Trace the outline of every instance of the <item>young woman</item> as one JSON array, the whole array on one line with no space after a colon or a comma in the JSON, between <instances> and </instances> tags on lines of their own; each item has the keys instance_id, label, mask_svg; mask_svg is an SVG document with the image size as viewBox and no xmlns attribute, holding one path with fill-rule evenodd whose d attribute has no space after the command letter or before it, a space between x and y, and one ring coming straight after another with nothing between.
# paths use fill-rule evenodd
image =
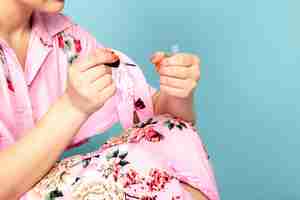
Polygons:
<instances>
[{"instance_id":1,"label":"young woman","mask_svg":"<svg viewBox=\"0 0 300 200\"><path fill-rule=\"evenodd\" d=\"M54 182L60 182L66 173L76 178L76 182L88 172L96 172L103 161L97 160L114 151L112 158L118 157L118 164L130 166L126 168L127 174L132 171L136 164L151 161L149 170L144 169L144 174L163 174L163 185L147 194L145 190L139 192L134 190L137 194L127 194L125 189L133 184L127 183L122 186L120 199L186 199L194 197L194 199L218 199L214 178L200 140L191 125L181 120L192 122L196 119L193 112L193 92L200 77L199 60L197 56L183 53L176 54L171 57L162 52L155 53L151 60L155 65L160 76L160 90L156 91L149 86L139 68L125 54L102 47L94 38L68 18L58 13L63 9L64 0L8 0L0 4L0 147L0 161L3 165L0 169L0 199L20 199L44 198L55 199L94 199L73 195L80 189L72 191L72 186L78 183L65 181L58 184L49 183L45 188L41 186L49 177L44 178L32 191L24 195L46 175L66 148L81 143L94 134L105 131L118 121L126 128L134 126L134 122L143 121L154 115L168 113L181 119L165 116L159 116L128 130L140 130L132 134L135 138L122 136L117 143L110 141L95 154L79 158L83 164L79 170L75 165L66 167L59 178L53 178ZM128 153L122 154L115 146L140 143L142 139L160 146L152 146L146 151L143 144L131 157L130 165L124 160ZM112 71L108 63L114 63L120 59L120 66ZM176 145L178 150L171 153L165 149L171 144ZM168 126L158 134L154 126ZM173 140L168 140L171 130L176 127ZM57 167L72 162L63 160ZM158 162L154 157L159 154L163 155ZM119 175L114 175L114 181L118 184ZM183 129L184 134L175 133ZM90 160L96 162L90 166Z\"/></svg>"}]
</instances>

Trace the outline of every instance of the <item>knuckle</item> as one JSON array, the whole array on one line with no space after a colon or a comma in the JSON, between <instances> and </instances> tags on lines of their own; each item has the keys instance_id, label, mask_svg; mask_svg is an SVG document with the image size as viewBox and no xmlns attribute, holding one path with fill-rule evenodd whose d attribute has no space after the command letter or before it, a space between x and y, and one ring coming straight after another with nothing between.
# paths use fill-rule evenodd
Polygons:
<instances>
[{"instance_id":1,"label":"knuckle","mask_svg":"<svg viewBox=\"0 0 300 200\"><path fill-rule=\"evenodd\" d=\"M188 77L188 69L186 68L182 68L181 66L180 70L177 70L178 77L184 78L184 79Z\"/></svg>"},{"instance_id":2,"label":"knuckle","mask_svg":"<svg viewBox=\"0 0 300 200\"><path fill-rule=\"evenodd\" d=\"M193 59L196 64L200 64L201 62L201 58L197 55L193 54L192 57L193 55Z\"/></svg>"},{"instance_id":3,"label":"knuckle","mask_svg":"<svg viewBox=\"0 0 300 200\"><path fill-rule=\"evenodd\" d=\"M170 74L170 69L162 66L159 71L161 73L159 74L166 75Z\"/></svg>"},{"instance_id":4,"label":"knuckle","mask_svg":"<svg viewBox=\"0 0 300 200\"><path fill-rule=\"evenodd\" d=\"M185 98L189 96L190 92L190 90L184 90L182 93L182 97Z\"/></svg>"},{"instance_id":5,"label":"knuckle","mask_svg":"<svg viewBox=\"0 0 300 200\"><path fill-rule=\"evenodd\" d=\"M160 78L160 83L165 84L167 84L167 78L162 76Z\"/></svg>"},{"instance_id":6,"label":"knuckle","mask_svg":"<svg viewBox=\"0 0 300 200\"><path fill-rule=\"evenodd\" d=\"M173 58L172 56L172 61L175 63L181 63L183 59L184 55L183 57L183 54L176 54Z\"/></svg>"},{"instance_id":7,"label":"knuckle","mask_svg":"<svg viewBox=\"0 0 300 200\"><path fill-rule=\"evenodd\" d=\"M113 82L112 81L112 76L109 74L105 74L104 77L105 81L109 83Z\"/></svg>"},{"instance_id":8,"label":"knuckle","mask_svg":"<svg viewBox=\"0 0 300 200\"><path fill-rule=\"evenodd\" d=\"M184 82L183 86L185 86L185 88L190 88L192 85L192 81L189 79L185 79Z\"/></svg>"}]
</instances>

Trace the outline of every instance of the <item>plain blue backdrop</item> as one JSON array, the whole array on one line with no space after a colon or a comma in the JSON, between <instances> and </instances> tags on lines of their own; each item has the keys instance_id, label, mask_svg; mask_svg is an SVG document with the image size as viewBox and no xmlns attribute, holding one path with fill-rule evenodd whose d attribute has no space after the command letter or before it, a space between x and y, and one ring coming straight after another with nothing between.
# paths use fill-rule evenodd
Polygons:
<instances>
[{"instance_id":1,"label":"plain blue backdrop","mask_svg":"<svg viewBox=\"0 0 300 200\"><path fill-rule=\"evenodd\" d=\"M201 135L209 150L215 170L222 199L229 200L266 200L291 200L300 199L300 161L298 153L300 146L300 30L300 0L253 0L249 1L233 0L190 0L180 1L162 0L140 1L136 0L92 1L67 1L65 13L71 16L77 22L88 30L103 44L124 51L141 65L150 83L158 88L158 78L148 60L151 53L157 50L168 50L171 45L178 43L182 50L202 55L202 77L200 86L197 90L196 105ZM94 150L106 139L121 129L118 125L106 134L93 138L90 143L76 150L83 152ZM67 152L66 156L75 152Z\"/></svg>"}]
</instances>

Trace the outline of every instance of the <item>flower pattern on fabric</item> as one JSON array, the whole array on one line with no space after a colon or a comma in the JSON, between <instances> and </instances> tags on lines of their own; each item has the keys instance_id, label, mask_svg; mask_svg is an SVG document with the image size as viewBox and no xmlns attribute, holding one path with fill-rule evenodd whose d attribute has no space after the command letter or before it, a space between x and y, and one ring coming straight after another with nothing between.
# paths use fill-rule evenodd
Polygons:
<instances>
[{"instance_id":1,"label":"flower pattern on fabric","mask_svg":"<svg viewBox=\"0 0 300 200\"><path fill-rule=\"evenodd\" d=\"M143 139L144 139L149 142L158 142L164 138L165 137L153 128L153 125L159 123L152 118L150 118L145 122L141 122L134 126L134 128L128 129L121 134L121 135L117 137L113 137L106 142L100 149L104 150L113 146L114 146L127 143L138 143Z\"/></svg>"},{"instance_id":2,"label":"flower pattern on fabric","mask_svg":"<svg viewBox=\"0 0 300 200\"><path fill-rule=\"evenodd\" d=\"M70 34L64 33L66 32L62 32L57 35L58 45L64 52L67 58L69 64L71 64L78 58L80 53L82 50L82 48L81 41Z\"/></svg>"},{"instance_id":3,"label":"flower pattern on fabric","mask_svg":"<svg viewBox=\"0 0 300 200\"><path fill-rule=\"evenodd\" d=\"M0 64L4 65L6 63L6 59L4 54L2 46L0 44Z\"/></svg>"},{"instance_id":4,"label":"flower pattern on fabric","mask_svg":"<svg viewBox=\"0 0 300 200\"><path fill-rule=\"evenodd\" d=\"M8 69L7 67L2 67L6 70L5 72L5 76L8 88L10 91L14 92L15 90L13 86L12 81L10 79ZM5 55L2 47L0 45L0 65L1 67L6 65L7 63Z\"/></svg>"},{"instance_id":5,"label":"flower pattern on fabric","mask_svg":"<svg viewBox=\"0 0 300 200\"><path fill-rule=\"evenodd\" d=\"M168 183L175 178L166 171L158 168L151 168L147 173L141 173L136 170L134 166L129 163L126 159L128 152L125 148L112 148L102 153L92 154L88 154L84 156L76 156L57 163L47 176L33 189L47 200L55 200L64 197L70 196L75 200L88 200L92 199L115 200L128 200L132 199L149 200L155 200L158 192L162 191L166 188Z\"/></svg>"},{"instance_id":6,"label":"flower pattern on fabric","mask_svg":"<svg viewBox=\"0 0 300 200\"><path fill-rule=\"evenodd\" d=\"M139 99L135 101L134 105L136 110L141 110L146 108L145 104L141 98L137 98Z\"/></svg>"},{"instance_id":7,"label":"flower pattern on fabric","mask_svg":"<svg viewBox=\"0 0 300 200\"><path fill-rule=\"evenodd\" d=\"M126 130L122 135L113 138L108 141L97 151L83 155L74 156L61 161L56 164L46 177L45 177L34 187L33 191L40 196L40 199L53 200L69 200L67 199L77 200L160 200L164 199L169 200L181 200L186 199L180 184L181 179L187 182L188 178L183 178L181 174L189 174L186 172L182 172L176 168L170 168L159 162L154 161L155 155L148 155L149 152L144 148L143 142L150 142L149 144L167 139L168 135L175 136L185 129L189 129L190 134L193 130L189 123L173 117L165 117L159 118L155 117L135 125L133 128ZM201 180L200 177L189 176L193 180ZM160 131L164 132L164 135L154 129L161 127ZM169 124L174 124L171 130ZM178 128L179 124L183 128ZM136 156L141 156L138 160ZM159 146L152 146L156 148Z\"/></svg>"},{"instance_id":8,"label":"flower pattern on fabric","mask_svg":"<svg viewBox=\"0 0 300 200\"><path fill-rule=\"evenodd\" d=\"M158 142L164 138L165 137L153 128L151 127L145 127L143 128L139 128L135 129L131 134L133 134L130 136L128 141L131 143L137 143L144 139L147 141L152 142Z\"/></svg>"},{"instance_id":9,"label":"flower pattern on fabric","mask_svg":"<svg viewBox=\"0 0 300 200\"><path fill-rule=\"evenodd\" d=\"M139 123L134 126L136 128L144 128L148 126L154 125L158 123L159 122L153 119L155 118L149 118L147 121L143 122L141 122Z\"/></svg>"},{"instance_id":10,"label":"flower pattern on fabric","mask_svg":"<svg viewBox=\"0 0 300 200\"><path fill-rule=\"evenodd\" d=\"M173 119L168 119L168 120L164 122L165 126L166 126L170 129L168 130L171 130L176 127L177 128L182 131L184 129L188 128L188 127L187 123L179 118L174 117Z\"/></svg>"},{"instance_id":11,"label":"flower pattern on fabric","mask_svg":"<svg viewBox=\"0 0 300 200\"><path fill-rule=\"evenodd\" d=\"M46 200L55 200L56 198L63 197L64 196L62 192L63 191L60 191L57 189L52 191L46 196Z\"/></svg>"}]
</instances>

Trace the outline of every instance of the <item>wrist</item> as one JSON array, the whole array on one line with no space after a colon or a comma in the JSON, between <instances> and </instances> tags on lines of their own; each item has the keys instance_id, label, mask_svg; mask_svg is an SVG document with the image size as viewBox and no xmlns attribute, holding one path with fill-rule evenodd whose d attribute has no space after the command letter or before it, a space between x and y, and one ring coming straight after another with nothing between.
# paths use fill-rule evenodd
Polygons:
<instances>
[{"instance_id":1,"label":"wrist","mask_svg":"<svg viewBox=\"0 0 300 200\"><path fill-rule=\"evenodd\" d=\"M65 94L59 99L59 103L62 107L64 111L65 112L69 113L73 116L76 116L80 118L87 119L90 115L91 114L82 111L75 106L72 101L70 96L67 94Z\"/></svg>"},{"instance_id":2,"label":"wrist","mask_svg":"<svg viewBox=\"0 0 300 200\"><path fill-rule=\"evenodd\" d=\"M181 118L187 121L194 122L195 120L195 114L193 111L193 100L194 94L192 93L188 96L184 98L173 96L168 94L168 93L162 91L158 91L156 100L157 99L155 103L155 113L157 114L161 114L168 113Z\"/></svg>"},{"instance_id":3,"label":"wrist","mask_svg":"<svg viewBox=\"0 0 300 200\"><path fill-rule=\"evenodd\" d=\"M190 104L193 102L194 94L194 92L191 92L188 96L184 97L178 97L171 95L170 95L167 93L163 91L159 91L158 98L159 99L163 101L165 103L170 103L179 102L181 105Z\"/></svg>"}]
</instances>

